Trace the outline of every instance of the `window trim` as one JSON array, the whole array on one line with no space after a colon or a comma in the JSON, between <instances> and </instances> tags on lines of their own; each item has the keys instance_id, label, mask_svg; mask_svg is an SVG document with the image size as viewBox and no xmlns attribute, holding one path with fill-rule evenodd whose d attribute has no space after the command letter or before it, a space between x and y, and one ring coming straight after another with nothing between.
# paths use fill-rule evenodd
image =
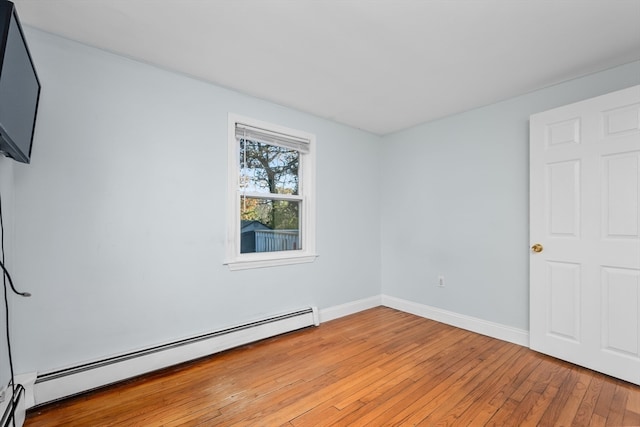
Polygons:
<instances>
[{"instance_id":1,"label":"window trim","mask_svg":"<svg viewBox=\"0 0 640 427\"><path fill-rule=\"evenodd\" d=\"M239 270L296 264L313 262L317 258L316 249L315 170L315 135L305 132L235 114L229 112L228 123L227 225L226 250L226 258L224 262L232 271ZM240 253L240 194L239 189L240 161L236 135L236 123L243 124L309 141L308 152L300 154L300 191L301 195L300 234L301 250L269 252ZM276 199L280 199L283 195L274 195Z\"/></svg>"}]
</instances>

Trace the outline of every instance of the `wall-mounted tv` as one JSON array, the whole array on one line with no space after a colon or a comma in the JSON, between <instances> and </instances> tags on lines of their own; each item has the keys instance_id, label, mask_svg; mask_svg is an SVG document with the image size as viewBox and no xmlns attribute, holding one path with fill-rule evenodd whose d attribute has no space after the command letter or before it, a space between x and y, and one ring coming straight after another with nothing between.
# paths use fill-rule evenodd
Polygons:
<instances>
[{"instance_id":1,"label":"wall-mounted tv","mask_svg":"<svg viewBox=\"0 0 640 427\"><path fill-rule=\"evenodd\" d=\"M14 4L10 1L0 0L0 152L5 155L23 163L29 163L31 158L31 151L41 86L34 66Z\"/></svg>"}]
</instances>

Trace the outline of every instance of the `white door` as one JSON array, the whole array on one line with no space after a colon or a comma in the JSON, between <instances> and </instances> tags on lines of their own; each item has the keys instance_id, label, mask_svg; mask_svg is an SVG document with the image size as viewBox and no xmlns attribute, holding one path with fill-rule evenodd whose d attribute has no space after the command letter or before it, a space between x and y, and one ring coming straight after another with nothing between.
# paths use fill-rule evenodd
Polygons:
<instances>
[{"instance_id":1,"label":"white door","mask_svg":"<svg viewBox=\"0 0 640 427\"><path fill-rule=\"evenodd\" d=\"M530 237L532 246L530 260L530 348L640 385L640 85L537 114L530 118Z\"/></svg>"}]
</instances>

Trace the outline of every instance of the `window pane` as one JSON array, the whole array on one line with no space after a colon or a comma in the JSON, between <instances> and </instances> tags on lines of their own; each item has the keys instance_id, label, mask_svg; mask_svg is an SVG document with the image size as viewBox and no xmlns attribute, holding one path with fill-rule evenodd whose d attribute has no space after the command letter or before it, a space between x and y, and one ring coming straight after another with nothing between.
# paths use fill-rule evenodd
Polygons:
<instances>
[{"instance_id":1,"label":"window pane","mask_svg":"<svg viewBox=\"0 0 640 427\"><path fill-rule=\"evenodd\" d=\"M240 139L240 184L241 190L251 192L298 195L298 191L299 177L298 178L300 153L295 150L244 139Z\"/></svg>"},{"instance_id":2,"label":"window pane","mask_svg":"<svg viewBox=\"0 0 640 427\"><path fill-rule=\"evenodd\" d=\"M270 252L302 249L300 243L299 214L300 201L285 201L246 197L241 197L241 253L260 252Z\"/></svg>"}]
</instances>

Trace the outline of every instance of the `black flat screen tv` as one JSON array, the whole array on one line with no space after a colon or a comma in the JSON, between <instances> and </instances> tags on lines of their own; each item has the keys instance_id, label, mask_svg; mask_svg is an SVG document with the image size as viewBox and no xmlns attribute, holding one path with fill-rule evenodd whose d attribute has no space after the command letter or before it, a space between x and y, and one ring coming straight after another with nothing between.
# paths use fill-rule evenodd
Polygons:
<instances>
[{"instance_id":1,"label":"black flat screen tv","mask_svg":"<svg viewBox=\"0 0 640 427\"><path fill-rule=\"evenodd\" d=\"M32 60L14 4L10 1L0 0L0 152L5 155L19 162L30 163L32 145L41 86Z\"/></svg>"}]
</instances>

